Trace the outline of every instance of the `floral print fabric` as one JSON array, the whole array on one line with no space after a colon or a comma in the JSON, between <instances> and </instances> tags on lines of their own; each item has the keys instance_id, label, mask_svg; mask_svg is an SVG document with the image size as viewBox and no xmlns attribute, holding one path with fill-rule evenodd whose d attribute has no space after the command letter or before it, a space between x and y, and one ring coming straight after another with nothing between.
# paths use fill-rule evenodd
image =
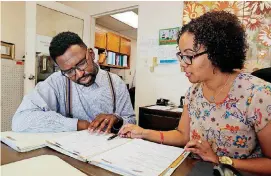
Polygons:
<instances>
[{"instance_id":1,"label":"floral print fabric","mask_svg":"<svg viewBox=\"0 0 271 176\"><path fill-rule=\"evenodd\" d=\"M203 95L202 88L200 82L191 86L186 94L185 104L188 106L188 111L190 119L190 140L195 139L207 140L215 153L219 156L228 156L232 158L244 158L259 157L263 155L257 140L257 133L265 127L271 120L271 84L249 74L245 73L240 73L235 79L226 99L222 104L218 105L209 102Z\"/></svg>"}]
</instances>

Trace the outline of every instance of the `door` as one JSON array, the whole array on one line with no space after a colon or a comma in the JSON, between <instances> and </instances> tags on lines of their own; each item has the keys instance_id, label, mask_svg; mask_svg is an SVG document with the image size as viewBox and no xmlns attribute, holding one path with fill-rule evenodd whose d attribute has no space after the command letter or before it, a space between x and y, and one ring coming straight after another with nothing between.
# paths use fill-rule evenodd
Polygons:
<instances>
[{"instance_id":1,"label":"door","mask_svg":"<svg viewBox=\"0 0 271 176\"><path fill-rule=\"evenodd\" d=\"M67 31L71 31L77 33L83 40L88 47L93 47L94 43L93 40L90 40L90 16L76 10L72 8L57 2L26 2L26 13L25 17L26 21L25 26L26 30L25 57L25 68L24 73L25 77L24 84L24 94L29 93L35 87L37 80L38 63L37 54L38 50L37 43L37 36L43 36L47 38L51 38L60 32ZM48 49L49 41L44 47ZM46 51L45 54L49 54Z\"/></svg>"}]
</instances>

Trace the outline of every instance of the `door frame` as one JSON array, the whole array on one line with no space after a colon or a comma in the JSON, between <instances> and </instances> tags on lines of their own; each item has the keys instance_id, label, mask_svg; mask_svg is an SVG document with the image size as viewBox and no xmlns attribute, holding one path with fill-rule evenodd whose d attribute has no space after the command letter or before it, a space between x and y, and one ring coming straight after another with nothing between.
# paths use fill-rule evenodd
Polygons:
<instances>
[{"instance_id":1,"label":"door frame","mask_svg":"<svg viewBox=\"0 0 271 176\"><path fill-rule=\"evenodd\" d=\"M83 19L84 23L83 32L83 40L85 44L89 47L94 46L94 40L90 40L90 15L83 13L63 4L56 2L51 1L45 2L36 2L27 1L25 4L25 54L24 85L24 95L28 94L30 91L34 89L37 77L36 72L36 37L36 13L37 5L40 5L47 8L76 17L82 19ZM34 79L30 79L28 78L34 77Z\"/></svg>"}]
</instances>

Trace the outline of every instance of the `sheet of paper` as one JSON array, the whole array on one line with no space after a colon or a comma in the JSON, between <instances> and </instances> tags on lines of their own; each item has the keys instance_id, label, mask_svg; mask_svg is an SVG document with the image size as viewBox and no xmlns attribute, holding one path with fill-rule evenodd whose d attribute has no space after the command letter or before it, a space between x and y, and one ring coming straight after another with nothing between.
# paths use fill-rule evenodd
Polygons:
<instances>
[{"instance_id":1,"label":"sheet of paper","mask_svg":"<svg viewBox=\"0 0 271 176\"><path fill-rule=\"evenodd\" d=\"M155 106L150 106L146 108L151 109L164 110L169 110L173 108L169 106L165 106L153 105Z\"/></svg>"},{"instance_id":2,"label":"sheet of paper","mask_svg":"<svg viewBox=\"0 0 271 176\"><path fill-rule=\"evenodd\" d=\"M183 108L173 108L175 109L171 109L170 111L177 112L183 112Z\"/></svg>"},{"instance_id":3,"label":"sheet of paper","mask_svg":"<svg viewBox=\"0 0 271 176\"><path fill-rule=\"evenodd\" d=\"M56 137L65 136L73 133L75 132L71 132L51 133L20 133L9 131L5 131L7 132L1 132L1 141L2 141L14 149L22 152L33 150L39 148L44 147L46 143L46 140L51 139Z\"/></svg>"},{"instance_id":4,"label":"sheet of paper","mask_svg":"<svg viewBox=\"0 0 271 176\"><path fill-rule=\"evenodd\" d=\"M76 176L86 176L85 174L73 167L56 156L50 155L40 155L42 156L35 157L4 165L1 166L1 174L5 175L6 176L23 176L21 175L30 176L47 176L55 175Z\"/></svg>"},{"instance_id":5,"label":"sheet of paper","mask_svg":"<svg viewBox=\"0 0 271 176\"><path fill-rule=\"evenodd\" d=\"M160 174L165 170L184 152L183 148L168 146L146 141L139 139L134 139L134 140L126 144L109 151L96 156L91 159L91 163L100 167L116 172L120 174L128 175L147 176L145 175L152 176L156 176Z\"/></svg>"},{"instance_id":6,"label":"sheet of paper","mask_svg":"<svg viewBox=\"0 0 271 176\"><path fill-rule=\"evenodd\" d=\"M77 154L85 158L89 158L95 155L99 154L116 147L121 145L130 141L130 139L128 139L117 137L111 140L106 140L113 134L105 134L91 133L86 130L85 130L70 135L58 138L53 139L55 140L50 140L50 143L51 142L59 144L61 148L66 150Z\"/></svg>"}]
</instances>

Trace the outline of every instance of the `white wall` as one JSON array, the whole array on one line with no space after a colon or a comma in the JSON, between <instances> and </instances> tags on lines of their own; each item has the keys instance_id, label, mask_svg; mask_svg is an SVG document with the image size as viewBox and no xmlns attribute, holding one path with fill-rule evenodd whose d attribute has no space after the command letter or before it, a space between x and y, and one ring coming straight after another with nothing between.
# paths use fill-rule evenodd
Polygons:
<instances>
[{"instance_id":1,"label":"white wall","mask_svg":"<svg viewBox=\"0 0 271 176\"><path fill-rule=\"evenodd\" d=\"M25 51L25 2L1 2L1 40L7 42L14 43L15 45L15 56L16 60L21 60L24 55Z\"/></svg>"},{"instance_id":2,"label":"white wall","mask_svg":"<svg viewBox=\"0 0 271 176\"><path fill-rule=\"evenodd\" d=\"M159 29L163 29L168 28L181 26L182 20L183 2L156 2L155 4L152 2L145 2L139 5L138 49L138 56L136 68L137 72L136 75L137 79L136 84L136 107L154 104L158 98L166 98L179 105L181 95L184 95L190 84L188 80L180 70L180 65L169 65L156 67L153 73L150 72L149 67L153 57L157 56L159 58L170 57L174 57L177 45L159 46L158 41L159 33Z\"/></svg>"},{"instance_id":3,"label":"white wall","mask_svg":"<svg viewBox=\"0 0 271 176\"><path fill-rule=\"evenodd\" d=\"M110 70L111 72L116 74L120 76L122 76L123 79L126 84L129 84L129 88L132 88L130 87L135 86L135 77L134 79L136 67L137 51L137 41L131 38L114 31L104 27L97 25L96 26L96 30L100 30L108 32L112 32L119 35L131 40L131 46L130 63L130 69L115 69L111 68Z\"/></svg>"}]
</instances>

